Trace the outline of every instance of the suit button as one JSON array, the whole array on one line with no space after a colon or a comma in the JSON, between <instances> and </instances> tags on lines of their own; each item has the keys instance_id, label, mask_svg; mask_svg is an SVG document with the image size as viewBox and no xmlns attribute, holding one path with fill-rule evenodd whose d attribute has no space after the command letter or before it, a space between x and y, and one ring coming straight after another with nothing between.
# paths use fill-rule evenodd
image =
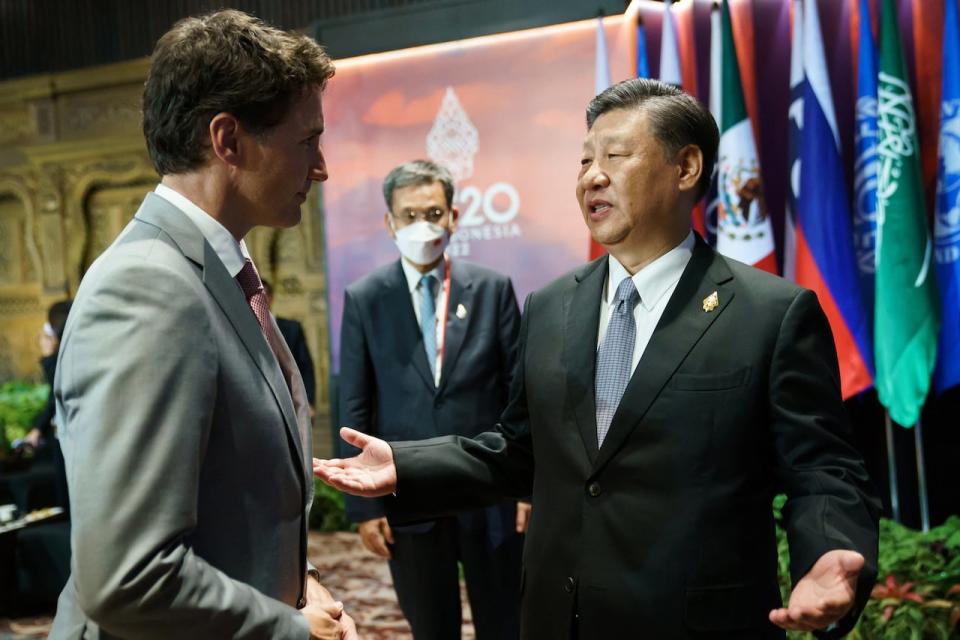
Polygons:
<instances>
[{"instance_id":1,"label":"suit button","mask_svg":"<svg viewBox=\"0 0 960 640\"><path fill-rule=\"evenodd\" d=\"M601 488L598 482L591 482L587 487L587 492L589 496L594 497L598 497L601 493Z\"/></svg>"},{"instance_id":2,"label":"suit button","mask_svg":"<svg viewBox=\"0 0 960 640\"><path fill-rule=\"evenodd\" d=\"M575 581L573 577L567 577L564 582L563 589L566 593L572 593L575 585Z\"/></svg>"}]
</instances>

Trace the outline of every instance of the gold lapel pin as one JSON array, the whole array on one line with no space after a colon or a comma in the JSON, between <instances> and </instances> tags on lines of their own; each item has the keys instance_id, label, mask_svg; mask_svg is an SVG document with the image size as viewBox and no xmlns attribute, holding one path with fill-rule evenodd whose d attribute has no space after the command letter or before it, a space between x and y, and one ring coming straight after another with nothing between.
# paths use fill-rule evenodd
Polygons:
<instances>
[{"instance_id":1,"label":"gold lapel pin","mask_svg":"<svg viewBox=\"0 0 960 640\"><path fill-rule=\"evenodd\" d=\"M457 308L455 313L457 318L461 320L465 319L467 315L467 311L466 307L462 304L458 304Z\"/></svg>"},{"instance_id":2,"label":"gold lapel pin","mask_svg":"<svg viewBox=\"0 0 960 640\"><path fill-rule=\"evenodd\" d=\"M702 305L703 310L708 313L714 311L718 307L719 303L718 293L716 290L712 293L703 300Z\"/></svg>"}]
</instances>

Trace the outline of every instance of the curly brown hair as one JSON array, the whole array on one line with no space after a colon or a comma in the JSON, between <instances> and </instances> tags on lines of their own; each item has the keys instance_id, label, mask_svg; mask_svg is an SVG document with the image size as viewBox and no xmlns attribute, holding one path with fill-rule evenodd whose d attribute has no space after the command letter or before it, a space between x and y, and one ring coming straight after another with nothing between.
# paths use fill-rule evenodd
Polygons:
<instances>
[{"instance_id":1,"label":"curly brown hair","mask_svg":"<svg viewBox=\"0 0 960 640\"><path fill-rule=\"evenodd\" d=\"M189 172L203 164L209 143L207 131L210 121L217 113L226 112L236 116L243 126L254 134L262 134L282 121L293 103L307 90L313 87L323 88L334 73L334 65L322 46L308 36L275 28L248 14L235 10L223 10L181 20L159 39L152 55L152 62L143 93L143 130L151 160L160 175Z\"/></svg>"}]
</instances>

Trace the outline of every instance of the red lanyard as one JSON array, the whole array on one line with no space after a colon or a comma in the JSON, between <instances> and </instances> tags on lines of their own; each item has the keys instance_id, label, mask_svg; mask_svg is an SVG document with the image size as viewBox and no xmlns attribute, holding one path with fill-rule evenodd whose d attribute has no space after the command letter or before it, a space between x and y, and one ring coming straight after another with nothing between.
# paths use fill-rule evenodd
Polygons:
<instances>
[{"instance_id":1,"label":"red lanyard","mask_svg":"<svg viewBox=\"0 0 960 640\"><path fill-rule=\"evenodd\" d=\"M445 273L443 283L443 306L439 324L437 339L438 366L442 365L444 353L446 328L450 303L451 274L450 261L449 257L445 253L444 258Z\"/></svg>"}]
</instances>

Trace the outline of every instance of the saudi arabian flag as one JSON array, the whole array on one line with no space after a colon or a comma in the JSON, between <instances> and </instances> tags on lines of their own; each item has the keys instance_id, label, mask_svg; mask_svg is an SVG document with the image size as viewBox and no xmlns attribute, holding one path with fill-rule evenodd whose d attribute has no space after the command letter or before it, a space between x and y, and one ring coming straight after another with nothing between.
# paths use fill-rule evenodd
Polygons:
<instances>
[{"instance_id":1,"label":"saudi arabian flag","mask_svg":"<svg viewBox=\"0 0 960 640\"><path fill-rule=\"evenodd\" d=\"M747 113L736 54L728 2L723 0L721 21L722 41L720 131L718 178L719 201L717 227L717 250L727 256L773 273L777 272L772 225L767 213L760 174L760 168L752 126Z\"/></svg>"},{"instance_id":2,"label":"saudi arabian flag","mask_svg":"<svg viewBox=\"0 0 960 640\"><path fill-rule=\"evenodd\" d=\"M923 196L915 115L897 23L894 0L883 0L878 86L879 160L877 203L875 342L876 385L880 400L896 423L909 427L916 423L928 392L935 360L939 319L937 293L932 262L932 248Z\"/></svg>"}]
</instances>

